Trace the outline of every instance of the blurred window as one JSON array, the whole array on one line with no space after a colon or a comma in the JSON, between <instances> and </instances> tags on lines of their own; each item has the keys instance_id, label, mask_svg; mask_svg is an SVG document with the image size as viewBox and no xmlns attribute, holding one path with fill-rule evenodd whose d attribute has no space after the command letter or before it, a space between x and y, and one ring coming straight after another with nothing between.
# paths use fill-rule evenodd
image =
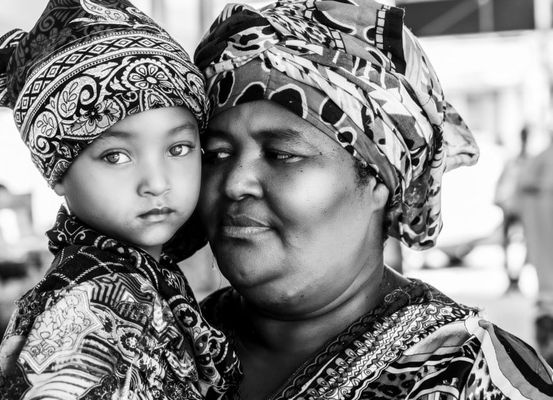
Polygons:
<instances>
[{"instance_id":1,"label":"blurred window","mask_svg":"<svg viewBox=\"0 0 553 400\"><path fill-rule=\"evenodd\" d=\"M33 235L32 222L32 200L30 194L13 194L0 185L0 246L5 245L13 245L18 243L23 236Z\"/></svg>"},{"instance_id":2,"label":"blurred window","mask_svg":"<svg viewBox=\"0 0 553 400\"><path fill-rule=\"evenodd\" d=\"M473 33L535 29L533 0L435 0L431 1L411 0L398 0L397 4L406 10L405 24L418 36L428 36Z\"/></svg>"}]
</instances>

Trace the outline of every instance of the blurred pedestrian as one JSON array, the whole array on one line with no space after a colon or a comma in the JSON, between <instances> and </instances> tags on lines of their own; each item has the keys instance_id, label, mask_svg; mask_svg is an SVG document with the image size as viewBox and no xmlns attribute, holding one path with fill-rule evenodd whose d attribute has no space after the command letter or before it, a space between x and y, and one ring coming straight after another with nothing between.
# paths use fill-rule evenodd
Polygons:
<instances>
[{"instance_id":1,"label":"blurred pedestrian","mask_svg":"<svg viewBox=\"0 0 553 400\"><path fill-rule=\"evenodd\" d=\"M6 246L12 245L20 239L20 230L18 224L17 215L12 206L12 194L8 187L0 183L0 250ZM0 262L2 258L0 252Z\"/></svg>"},{"instance_id":2,"label":"blurred pedestrian","mask_svg":"<svg viewBox=\"0 0 553 400\"><path fill-rule=\"evenodd\" d=\"M520 200L520 211L526 239L528 254L528 259L535 267L538 279L538 293L536 327L536 333L538 346L541 353L552 366L553 364L553 249L552 243L553 233L553 141L544 151L533 158L529 158L523 167L519 184Z\"/></svg>"},{"instance_id":3,"label":"blurred pedestrian","mask_svg":"<svg viewBox=\"0 0 553 400\"><path fill-rule=\"evenodd\" d=\"M496 187L494 203L501 208L503 214L503 218L501 234L501 243L504 255L504 264L505 270L509 279L509 286L508 290L518 289L519 272L511 264L508 250L512 240L513 232L517 226L521 223L520 208L520 197L517 190L523 167L528 157L527 150L528 134L529 130L527 124L521 129L520 136L520 151L515 157L507 161L499 178Z\"/></svg>"}]
</instances>

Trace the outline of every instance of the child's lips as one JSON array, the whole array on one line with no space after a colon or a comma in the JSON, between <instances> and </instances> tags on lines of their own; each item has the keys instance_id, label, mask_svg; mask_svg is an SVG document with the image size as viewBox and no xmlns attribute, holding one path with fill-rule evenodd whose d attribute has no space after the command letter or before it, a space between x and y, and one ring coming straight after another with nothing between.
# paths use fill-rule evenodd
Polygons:
<instances>
[{"instance_id":1,"label":"child's lips","mask_svg":"<svg viewBox=\"0 0 553 400\"><path fill-rule=\"evenodd\" d=\"M175 210L171 208L167 207L157 207L159 208L154 208L144 213L139 214L139 219L140 218L149 222L158 222L163 221L175 212Z\"/></svg>"}]
</instances>

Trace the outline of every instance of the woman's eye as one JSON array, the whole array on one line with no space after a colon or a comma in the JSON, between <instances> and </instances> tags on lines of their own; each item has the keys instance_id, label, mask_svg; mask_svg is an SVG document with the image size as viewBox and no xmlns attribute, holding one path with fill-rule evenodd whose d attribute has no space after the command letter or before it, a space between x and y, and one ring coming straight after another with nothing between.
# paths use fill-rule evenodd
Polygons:
<instances>
[{"instance_id":1,"label":"woman's eye","mask_svg":"<svg viewBox=\"0 0 553 400\"><path fill-rule=\"evenodd\" d=\"M179 144L172 146L169 150L170 155L173 156L177 157L179 156L183 156L187 154L192 150L191 146L184 144Z\"/></svg>"},{"instance_id":2,"label":"woman's eye","mask_svg":"<svg viewBox=\"0 0 553 400\"><path fill-rule=\"evenodd\" d=\"M297 155L275 150L268 150L270 151L265 151L265 154L267 158L278 161L285 161L283 162L292 161L296 161L300 159L301 157Z\"/></svg>"},{"instance_id":3,"label":"woman's eye","mask_svg":"<svg viewBox=\"0 0 553 400\"><path fill-rule=\"evenodd\" d=\"M230 157L231 156L231 152L227 150L205 150L204 148L204 153L203 157L204 161L209 162L215 162L222 161Z\"/></svg>"},{"instance_id":4,"label":"woman's eye","mask_svg":"<svg viewBox=\"0 0 553 400\"><path fill-rule=\"evenodd\" d=\"M103 160L110 164L122 164L126 163L130 161L130 159L127 155L122 152L117 151L113 151L106 154L102 156Z\"/></svg>"},{"instance_id":5,"label":"woman's eye","mask_svg":"<svg viewBox=\"0 0 553 400\"><path fill-rule=\"evenodd\" d=\"M274 156L275 159L280 160L286 160L292 158L293 156L289 154L283 153L275 153Z\"/></svg>"}]
</instances>

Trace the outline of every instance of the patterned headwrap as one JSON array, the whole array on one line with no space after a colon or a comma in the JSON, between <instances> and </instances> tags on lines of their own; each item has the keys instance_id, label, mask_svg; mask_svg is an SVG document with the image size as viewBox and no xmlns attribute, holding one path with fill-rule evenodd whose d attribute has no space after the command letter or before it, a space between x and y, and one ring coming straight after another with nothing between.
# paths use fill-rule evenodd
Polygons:
<instances>
[{"instance_id":1,"label":"patterned headwrap","mask_svg":"<svg viewBox=\"0 0 553 400\"><path fill-rule=\"evenodd\" d=\"M237 4L227 6L215 22L196 51L195 60L206 76L214 115L238 104L266 98L285 107L310 123L340 144L364 165L372 169L378 179L390 189L387 217L387 234L397 238L410 247L422 249L433 245L441 228L440 205L441 178L445 170L477 162L478 149L467 127L456 112L445 100L440 84L432 67L414 35L403 26L403 9L383 5L372 0L315 1L282 0L260 10Z\"/></svg>"},{"instance_id":2,"label":"patterned headwrap","mask_svg":"<svg viewBox=\"0 0 553 400\"><path fill-rule=\"evenodd\" d=\"M13 108L15 122L36 166L51 186L58 182L82 150L110 127L127 116L151 109L174 106L186 106L197 119L200 129L204 129L208 110L208 101L205 95L203 78L186 53L161 27L126 0L51 0L36 24L28 34L16 29L0 38L0 105Z\"/></svg>"}]
</instances>

